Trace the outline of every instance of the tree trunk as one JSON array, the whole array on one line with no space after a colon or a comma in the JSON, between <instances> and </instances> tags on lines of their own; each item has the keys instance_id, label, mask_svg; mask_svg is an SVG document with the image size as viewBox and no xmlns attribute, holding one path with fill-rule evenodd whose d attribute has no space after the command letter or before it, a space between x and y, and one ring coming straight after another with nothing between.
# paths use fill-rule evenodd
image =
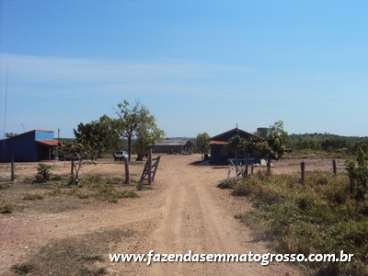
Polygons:
<instances>
[{"instance_id":1,"label":"tree trunk","mask_svg":"<svg viewBox=\"0 0 368 276\"><path fill-rule=\"evenodd\" d=\"M125 184L130 184L130 180L129 165L128 160L125 158L123 158L125 169Z\"/></svg>"},{"instance_id":2,"label":"tree trunk","mask_svg":"<svg viewBox=\"0 0 368 276\"><path fill-rule=\"evenodd\" d=\"M271 175L272 171L271 173L271 159L269 159L271 158L267 159L267 175Z\"/></svg>"},{"instance_id":3,"label":"tree trunk","mask_svg":"<svg viewBox=\"0 0 368 276\"><path fill-rule=\"evenodd\" d=\"M135 160L139 161L143 161L144 155L145 155L144 152L138 152L137 157L137 159Z\"/></svg>"},{"instance_id":4,"label":"tree trunk","mask_svg":"<svg viewBox=\"0 0 368 276\"><path fill-rule=\"evenodd\" d=\"M128 137L128 162L131 162L131 158L132 146L132 136L131 133Z\"/></svg>"}]
</instances>

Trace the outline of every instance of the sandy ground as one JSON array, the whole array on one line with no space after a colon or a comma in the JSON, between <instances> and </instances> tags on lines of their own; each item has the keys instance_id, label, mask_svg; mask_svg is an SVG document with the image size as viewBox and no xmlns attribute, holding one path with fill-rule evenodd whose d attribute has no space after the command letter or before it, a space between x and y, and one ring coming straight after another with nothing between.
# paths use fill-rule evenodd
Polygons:
<instances>
[{"instance_id":1,"label":"sandy ground","mask_svg":"<svg viewBox=\"0 0 368 276\"><path fill-rule=\"evenodd\" d=\"M227 176L227 167L194 166L190 163L199 159L200 155L183 156L163 156L156 180L151 190L142 191L138 199L124 199L113 205L107 204L94 208L90 207L53 214L27 213L16 213L0 217L0 274L9 275L9 269L13 264L25 261L42 246L55 239L61 239L115 229L129 229L140 234L133 239L124 240L114 246L115 251L127 253L145 253L152 249L159 253L185 253L189 250L199 253L242 253L250 251L257 253L270 252L265 243L254 240L254 236L250 229L236 220L233 216L251 209L245 198L233 198L228 192L216 188L216 184ZM294 266L281 264L264 267L257 264L155 264L149 267L136 264L106 263L109 273L113 275L298 275L302 273ZM106 163L84 168L84 174L121 173L121 165L114 165ZM275 172L298 172L299 160L287 160L285 164L275 164ZM18 166L18 172L25 176L34 171L29 164ZM330 161L316 161L310 167L316 166L330 171ZM66 173L69 169L60 162L58 173ZM2 166L0 172L6 173L6 167Z\"/></svg>"}]
</instances>

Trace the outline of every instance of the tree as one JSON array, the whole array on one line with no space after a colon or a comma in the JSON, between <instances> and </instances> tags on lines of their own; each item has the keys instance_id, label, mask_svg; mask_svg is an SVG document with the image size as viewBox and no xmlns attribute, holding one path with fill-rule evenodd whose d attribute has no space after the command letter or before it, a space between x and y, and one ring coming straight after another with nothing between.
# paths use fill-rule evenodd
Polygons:
<instances>
[{"instance_id":1,"label":"tree","mask_svg":"<svg viewBox=\"0 0 368 276\"><path fill-rule=\"evenodd\" d=\"M71 162L71 170L70 174L69 185L78 185L79 181L79 173L81 168L83 164L87 163L91 163L92 162L86 160L89 156L93 156L92 150L89 145L84 145L81 143L75 140L75 141L63 143L59 149L64 157L64 159L72 161Z\"/></svg>"},{"instance_id":2,"label":"tree","mask_svg":"<svg viewBox=\"0 0 368 276\"><path fill-rule=\"evenodd\" d=\"M235 153L235 158L238 158L239 155L244 152L245 148L245 140L238 135L236 135L229 139L227 146L228 150L229 150Z\"/></svg>"},{"instance_id":3,"label":"tree","mask_svg":"<svg viewBox=\"0 0 368 276\"><path fill-rule=\"evenodd\" d=\"M197 135L196 140L196 147L197 151L198 151L203 154L203 160L205 156L208 153L210 149L209 139L210 139L209 135L205 132Z\"/></svg>"},{"instance_id":4,"label":"tree","mask_svg":"<svg viewBox=\"0 0 368 276\"><path fill-rule=\"evenodd\" d=\"M142 106L139 112L138 121L138 125L135 134L136 140L134 144L135 151L137 152L137 160L142 161L144 156L153 145L158 140L164 136L164 132L156 126L156 122L154 116L150 114L149 110L145 107Z\"/></svg>"},{"instance_id":5,"label":"tree","mask_svg":"<svg viewBox=\"0 0 368 276\"><path fill-rule=\"evenodd\" d=\"M106 115L102 117L97 121L92 121L88 123L80 123L76 129L74 129L74 134L78 143L82 145L86 151L90 154L89 158L94 160L101 156L101 154L108 146L112 140L111 138L113 133L111 127L110 121Z\"/></svg>"},{"instance_id":6,"label":"tree","mask_svg":"<svg viewBox=\"0 0 368 276\"><path fill-rule=\"evenodd\" d=\"M287 132L284 130L282 121L277 121L274 125L270 127L270 134L265 140L256 138L243 139L238 134L230 139L228 145L229 149L234 151L236 158L239 154L243 154L245 153L259 158L263 158L267 160L267 173L271 175L271 164L272 160L279 160L283 155L286 149L286 145L288 137Z\"/></svg>"},{"instance_id":7,"label":"tree","mask_svg":"<svg viewBox=\"0 0 368 276\"><path fill-rule=\"evenodd\" d=\"M357 161L347 161L346 167L350 180L350 191L356 200L358 206L358 202L364 201L368 192L368 155L363 149L359 149L357 159Z\"/></svg>"},{"instance_id":8,"label":"tree","mask_svg":"<svg viewBox=\"0 0 368 276\"><path fill-rule=\"evenodd\" d=\"M140 118L139 114L142 107L139 103L135 103L135 104L132 108L127 100L125 100L117 105L118 109L117 114L119 118L115 122L115 127L121 139L122 138L126 138L128 143L128 161L131 162L132 146L132 140L137 129L139 125Z\"/></svg>"},{"instance_id":9,"label":"tree","mask_svg":"<svg viewBox=\"0 0 368 276\"><path fill-rule=\"evenodd\" d=\"M279 121L269 128L272 130L270 136L266 140L266 142L261 143L257 145L257 149L263 156L267 161L267 173L271 175L271 164L272 160L280 160L284 153L285 153L288 136L287 132L284 130L283 121Z\"/></svg>"}]
</instances>

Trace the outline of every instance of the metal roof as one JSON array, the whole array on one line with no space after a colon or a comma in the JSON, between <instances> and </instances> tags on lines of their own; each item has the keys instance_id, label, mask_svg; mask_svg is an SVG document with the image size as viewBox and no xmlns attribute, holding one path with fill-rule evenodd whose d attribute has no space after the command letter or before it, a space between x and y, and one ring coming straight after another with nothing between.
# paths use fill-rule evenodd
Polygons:
<instances>
[{"instance_id":1,"label":"metal roof","mask_svg":"<svg viewBox=\"0 0 368 276\"><path fill-rule=\"evenodd\" d=\"M41 140L37 141L37 143L48 146L58 146L59 144L60 143L56 140Z\"/></svg>"}]
</instances>

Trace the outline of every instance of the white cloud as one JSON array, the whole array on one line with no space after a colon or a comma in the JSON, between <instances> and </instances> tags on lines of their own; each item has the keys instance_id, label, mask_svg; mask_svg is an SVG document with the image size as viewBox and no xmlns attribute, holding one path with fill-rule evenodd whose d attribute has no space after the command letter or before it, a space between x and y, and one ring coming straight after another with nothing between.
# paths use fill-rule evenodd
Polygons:
<instances>
[{"instance_id":1,"label":"white cloud","mask_svg":"<svg viewBox=\"0 0 368 276\"><path fill-rule=\"evenodd\" d=\"M251 71L249 67L217 64L206 64L182 62L146 63L127 63L119 61L98 59L67 58L63 57L21 55L9 54L0 54L0 58L3 64L9 68L9 74L11 79L18 83L63 83L64 85L68 83L110 85L114 85L126 87L133 86L139 86L143 83L156 85L170 86L174 84L191 82L212 81L218 81L219 77L226 79L240 78Z\"/></svg>"}]
</instances>

